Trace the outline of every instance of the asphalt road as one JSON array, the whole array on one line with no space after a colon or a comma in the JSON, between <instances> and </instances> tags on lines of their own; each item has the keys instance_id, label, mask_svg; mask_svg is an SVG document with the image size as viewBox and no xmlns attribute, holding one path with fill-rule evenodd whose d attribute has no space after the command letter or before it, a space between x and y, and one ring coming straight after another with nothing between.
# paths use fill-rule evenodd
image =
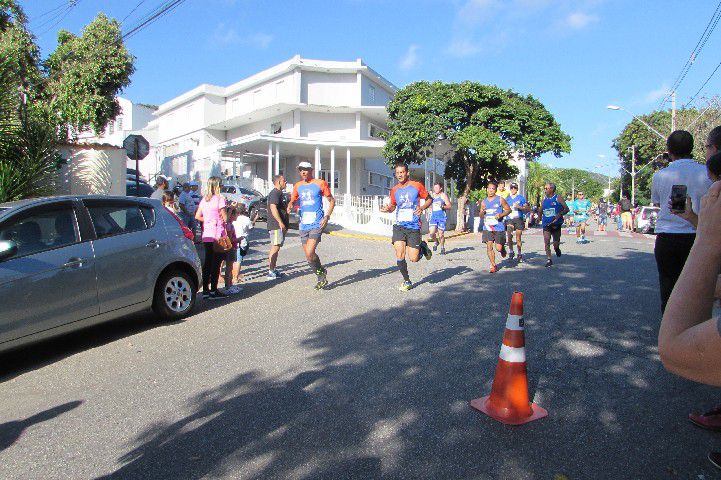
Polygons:
<instances>
[{"instance_id":1,"label":"asphalt road","mask_svg":"<svg viewBox=\"0 0 721 480\"><path fill-rule=\"evenodd\" d=\"M332 281L327 291L315 292L295 234L282 250L280 264L289 276L275 283L265 282L265 232L260 230L247 264L245 293L228 301L204 302L187 321L156 325L151 314L133 316L0 357L0 479L286 478L673 479L718 478L705 456L710 449L721 449L721 436L695 428L685 419L690 410L714 406L721 397L720 391L685 381L664 372L657 355L656 338L660 318L652 238L593 237L588 245L577 245L564 233L563 256L547 270L539 234L527 236L527 263L516 267L504 261L498 274L489 274L484 245L472 234L448 241L448 255L409 266L416 287L408 293L396 290L400 280L389 243L325 236L319 252ZM525 292L526 348L532 398L550 412L547 418L519 427L505 426L468 407L469 400L489 393L512 291Z\"/></svg>"}]
</instances>

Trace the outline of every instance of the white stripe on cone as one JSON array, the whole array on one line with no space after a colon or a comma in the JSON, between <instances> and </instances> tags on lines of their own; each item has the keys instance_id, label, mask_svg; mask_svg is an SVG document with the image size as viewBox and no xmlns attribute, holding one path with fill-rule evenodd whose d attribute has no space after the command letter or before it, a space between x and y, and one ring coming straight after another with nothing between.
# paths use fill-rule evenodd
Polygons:
<instances>
[{"instance_id":1,"label":"white stripe on cone","mask_svg":"<svg viewBox=\"0 0 721 480\"><path fill-rule=\"evenodd\" d=\"M506 326L505 328L509 330L519 331L520 330L524 330L523 321L523 316L521 315L508 314Z\"/></svg>"},{"instance_id":2,"label":"white stripe on cone","mask_svg":"<svg viewBox=\"0 0 721 480\"><path fill-rule=\"evenodd\" d=\"M502 343L499 358L508 362L517 363L523 363L526 361L525 356L525 347L510 347Z\"/></svg>"}]
</instances>

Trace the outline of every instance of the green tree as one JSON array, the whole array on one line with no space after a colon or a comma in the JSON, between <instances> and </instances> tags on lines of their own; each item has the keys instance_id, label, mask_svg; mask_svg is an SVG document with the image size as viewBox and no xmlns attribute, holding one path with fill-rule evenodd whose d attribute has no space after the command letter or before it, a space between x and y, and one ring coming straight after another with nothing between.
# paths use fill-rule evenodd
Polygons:
<instances>
[{"instance_id":1,"label":"green tree","mask_svg":"<svg viewBox=\"0 0 721 480\"><path fill-rule=\"evenodd\" d=\"M454 180L456 189L460 193L458 207L458 228L462 228L462 216L466 201L475 187L490 179L510 177L517 172L510 162L514 153L521 154L532 161L545 152L552 152L557 156L570 150L570 137L561 131L560 126L540 102L531 96L522 96L512 91L473 82L451 83L421 81L410 84L399 91L389 105L389 129L385 136L384 155L390 164L398 162L415 163L430 155L437 144L448 146L449 153L446 159L446 177Z\"/></svg>"}]
</instances>

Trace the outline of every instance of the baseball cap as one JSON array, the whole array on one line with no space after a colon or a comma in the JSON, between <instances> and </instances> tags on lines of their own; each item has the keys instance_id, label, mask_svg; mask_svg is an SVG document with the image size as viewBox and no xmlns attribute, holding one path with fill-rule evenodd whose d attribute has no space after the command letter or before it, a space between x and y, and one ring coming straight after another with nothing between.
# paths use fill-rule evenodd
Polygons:
<instances>
[{"instance_id":1,"label":"baseball cap","mask_svg":"<svg viewBox=\"0 0 721 480\"><path fill-rule=\"evenodd\" d=\"M196 181L190 181L189 184L189 186L199 186L198 182Z\"/></svg>"},{"instance_id":2,"label":"baseball cap","mask_svg":"<svg viewBox=\"0 0 721 480\"><path fill-rule=\"evenodd\" d=\"M518 184L514 182L512 182L509 187L510 188L516 188L516 189L518 188Z\"/></svg>"},{"instance_id":3,"label":"baseball cap","mask_svg":"<svg viewBox=\"0 0 721 480\"><path fill-rule=\"evenodd\" d=\"M305 161L299 163L297 168L300 169L311 169L313 168L310 162L305 162Z\"/></svg>"}]
</instances>

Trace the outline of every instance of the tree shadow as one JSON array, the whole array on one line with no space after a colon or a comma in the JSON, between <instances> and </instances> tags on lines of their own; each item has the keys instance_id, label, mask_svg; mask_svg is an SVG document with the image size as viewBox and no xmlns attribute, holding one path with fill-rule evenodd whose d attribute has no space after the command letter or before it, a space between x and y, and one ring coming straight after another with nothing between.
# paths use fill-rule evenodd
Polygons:
<instances>
[{"instance_id":1,"label":"tree shadow","mask_svg":"<svg viewBox=\"0 0 721 480\"><path fill-rule=\"evenodd\" d=\"M20 437L27 428L33 425L50 420L78 407L84 402L81 401L73 401L49 409L38 413L22 420L13 421L0 424L0 452L12 446Z\"/></svg>"}]
</instances>

